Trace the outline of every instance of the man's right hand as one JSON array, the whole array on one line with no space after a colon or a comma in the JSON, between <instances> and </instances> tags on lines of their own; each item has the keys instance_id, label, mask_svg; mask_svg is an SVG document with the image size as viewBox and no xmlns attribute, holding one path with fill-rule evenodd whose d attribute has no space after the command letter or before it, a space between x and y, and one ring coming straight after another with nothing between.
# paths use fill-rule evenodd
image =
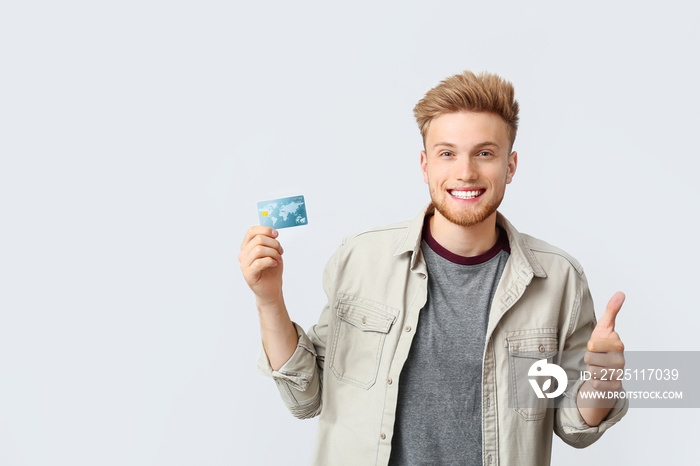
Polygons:
<instances>
[{"instance_id":1,"label":"man's right hand","mask_svg":"<svg viewBox=\"0 0 700 466\"><path fill-rule=\"evenodd\" d=\"M279 370L295 351L298 340L297 332L289 317L284 302L282 292L283 250L277 238L278 232L272 228L261 226L253 226L247 231L238 257L245 280L256 296L258 309L260 313L260 321L263 345L272 369Z\"/></svg>"},{"instance_id":2,"label":"man's right hand","mask_svg":"<svg viewBox=\"0 0 700 466\"><path fill-rule=\"evenodd\" d=\"M247 232L241 245L241 249L238 257L243 275L248 285L255 294L259 305L277 303L282 297L282 282L283 262L282 257L283 249L276 237L278 236L277 230L263 226L253 226Z\"/></svg>"}]
</instances>

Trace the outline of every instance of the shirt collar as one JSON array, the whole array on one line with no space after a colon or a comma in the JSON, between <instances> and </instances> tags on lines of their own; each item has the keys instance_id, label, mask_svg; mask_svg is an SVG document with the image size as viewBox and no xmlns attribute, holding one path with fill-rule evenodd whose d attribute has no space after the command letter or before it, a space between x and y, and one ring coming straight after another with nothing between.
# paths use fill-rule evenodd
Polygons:
<instances>
[{"instance_id":1,"label":"shirt collar","mask_svg":"<svg viewBox=\"0 0 700 466\"><path fill-rule=\"evenodd\" d=\"M515 261L515 265L525 272L530 271L537 277L546 277L546 273L535 257L534 253L529 247L522 236L508 220L499 211L495 222L505 230L508 236L511 252L511 258ZM410 267L414 269L418 258L423 258L420 250L423 226L424 221L427 215L434 212L434 206L430 203L422 209L416 217L409 221L405 236L395 251L394 257L409 252L412 254Z\"/></svg>"},{"instance_id":2,"label":"shirt collar","mask_svg":"<svg viewBox=\"0 0 700 466\"><path fill-rule=\"evenodd\" d=\"M545 278L546 274L543 268L537 260L533 252L523 237L507 219L498 211L496 221L498 225L505 229L508 235L511 252L511 257L517 260L516 265L527 271L531 271L535 276Z\"/></svg>"}]
</instances>

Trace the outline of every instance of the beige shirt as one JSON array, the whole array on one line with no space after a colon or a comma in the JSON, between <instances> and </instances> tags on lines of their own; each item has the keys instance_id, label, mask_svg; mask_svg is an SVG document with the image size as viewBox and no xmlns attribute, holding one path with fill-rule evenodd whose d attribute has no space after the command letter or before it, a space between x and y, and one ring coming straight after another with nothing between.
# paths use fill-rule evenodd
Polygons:
<instances>
[{"instance_id":1,"label":"beige shirt","mask_svg":"<svg viewBox=\"0 0 700 466\"><path fill-rule=\"evenodd\" d=\"M314 465L387 465L390 456L401 370L409 352L420 312L427 300L427 272L420 248L423 223L427 211L423 210L413 220L367 231L346 239L331 258L324 271L323 285L328 298L319 320L307 333L295 324L299 337L297 349L287 363L277 371L272 370L263 351L259 363L260 370L274 379L286 405L295 417L306 418L320 415ZM591 297L583 270L575 259L551 245L519 232L499 212L497 221L508 233L511 252L495 294L490 312L483 358L482 403L483 465L541 466L550 464L552 432L574 447L585 447L594 442L627 412L627 400L619 400L600 426L590 427L584 422L576 406L576 395L581 384L579 373L586 368L582 358L596 321ZM538 399L528 380L528 370L533 363L544 358L564 368L569 379L567 391L557 399Z\"/></svg>"}]
</instances>

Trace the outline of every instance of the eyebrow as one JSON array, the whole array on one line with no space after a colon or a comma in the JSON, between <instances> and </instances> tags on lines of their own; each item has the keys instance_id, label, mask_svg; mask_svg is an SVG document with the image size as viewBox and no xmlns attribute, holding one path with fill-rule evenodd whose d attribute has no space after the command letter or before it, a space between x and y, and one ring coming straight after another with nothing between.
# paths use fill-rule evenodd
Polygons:
<instances>
[{"instance_id":1,"label":"eyebrow","mask_svg":"<svg viewBox=\"0 0 700 466\"><path fill-rule=\"evenodd\" d=\"M492 141L484 141L484 142L477 144L473 149L475 150L490 146L493 146L497 148L501 147L496 143ZM457 149L457 146L451 143L445 142L439 142L433 145L433 149L437 148L438 146L442 146L447 147L453 149Z\"/></svg>"},{"instance_id":2,"label":"eyebrow","mask_svg":"<svg viewBox=\"0 0 700 466\"><path fill-rule=\"evenodd\" d=\"M438 147L438 146L442 146L454 149L456 149L456 146L453 144L445 142L438 142L431 147L434 149Z\"/></svg>"}]
</instances>

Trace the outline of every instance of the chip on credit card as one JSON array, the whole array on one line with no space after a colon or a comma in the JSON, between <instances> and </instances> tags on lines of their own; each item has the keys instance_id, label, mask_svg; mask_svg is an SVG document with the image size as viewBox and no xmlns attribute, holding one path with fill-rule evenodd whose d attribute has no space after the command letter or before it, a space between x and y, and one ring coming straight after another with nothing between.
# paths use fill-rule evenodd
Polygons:
<instances>
[{"instance_id":1,"label":"chip on credit card","mask_svg":"<svg viewBox=\"0 0 700 466\"><path fill-rule=\"evenodd\" d=\"M294 196L264 201L257 202L260 225L271 227L277 229L304 225L308 224L305 202L303 195Z\"/></svg>"}]
</instances>

